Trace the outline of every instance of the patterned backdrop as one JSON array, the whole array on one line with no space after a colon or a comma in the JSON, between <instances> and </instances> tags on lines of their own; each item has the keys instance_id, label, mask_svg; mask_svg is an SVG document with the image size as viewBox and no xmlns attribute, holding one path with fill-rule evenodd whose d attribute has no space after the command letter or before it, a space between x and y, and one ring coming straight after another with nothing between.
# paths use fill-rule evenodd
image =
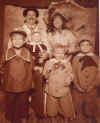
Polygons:
<instances>
[{"instance_id":1,"label":"patterned backdrop","mask_svg":"<svg viewBox=\"0 0 100 123\"><path fill-rule=\"evenodd\" d=\"M51 5L50 6L49 8L55 8L55 11L53 13L57 11L64 15L67 18L71 18L71 20L66 24L70 29L70 30L74 32L78 38L78 41L86 37L88 39L92 40L93 43L95 43L95 38L97 27L96 29L97 19L97 9L96 7L92 8L84 8L76 4L70 3L66 3L66 4L62 2L63 3L57 4L59 3ZM13 28L18 27L21 25L23 25L24 19L22 15L23 10L24 8L16 6L8 5L6 5L5 10L5 18L4 35L4 45L5 49L7 48L7 44L9 39L9 35L8 37L9 32L11 32ZM41 28L46 28L45 24L44 23L43 18L45 14L45 11L47 11L47 9L39 9L40 15L39 20Z\"/></svg>"}]
</instances>

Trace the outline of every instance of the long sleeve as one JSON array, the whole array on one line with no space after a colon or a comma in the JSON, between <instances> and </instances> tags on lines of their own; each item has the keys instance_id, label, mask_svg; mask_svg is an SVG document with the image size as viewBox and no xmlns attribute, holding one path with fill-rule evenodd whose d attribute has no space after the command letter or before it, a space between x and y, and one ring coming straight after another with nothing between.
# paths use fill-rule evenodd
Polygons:
<instances>
[{"instance_id":1,"label":"long sleeve","mask_svg":"<svg viewBox=\"0 0 100 123\"><path fill-rule=\"evenodd\" d=\"M56 44L58 44L62 45L66 47L66 50L70 51L68 52L70 53L74 52L78 49L76 49L77 41L77 37L70 31L66 29L67 30L63 30L60 34L60 32L56 32L52 34L53 33L49 33L48 36L48 41L51 46L52 47L50 48L55 47Z\"/></svg>"},{"instance_id":2,"label":"long sleeve","mask_svg":"<svg viewBox=\"0 0 100 123\"><path fill-rule=\"evenodd\" d=\"M0 74L3 74L4 72L4 70L5 60L6 62L5 58L5 54L3 54L0 61Z\"/></svg>"},{"instance_id":3,"label":"long sleeve","mask_svg":"<svg viewBox=\"0 0 100 123\"><path fill-rule=\"evenodd\" d=\"M85 91L80 87L79 83L78 74L78 70L80 66L79 63L79 59L80 57L79 56L75 56L72 62L72 68L74 76L74 85L78 90L83 91Z\"/></svg>"},{"instance_id":4,"label":"long sleeve","mask_svg":"<svg viewBox=\"0 0 100 123\"><path fill-rule=\"evenodd\" d=\"M49 65L50 63L51 62L47 61L44 66L43 70L43 74L47 80L48 76L48 75L51 69Z\"/></svg>"}]
</instances>

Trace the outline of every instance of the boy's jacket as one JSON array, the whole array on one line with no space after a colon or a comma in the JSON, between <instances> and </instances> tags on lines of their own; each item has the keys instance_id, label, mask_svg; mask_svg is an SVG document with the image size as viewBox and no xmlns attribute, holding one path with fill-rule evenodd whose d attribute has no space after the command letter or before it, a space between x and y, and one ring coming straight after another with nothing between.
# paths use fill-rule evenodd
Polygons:
<instances>
[{"instance_id":1,"label":"boy's jacket","mask_svg":"<svg viewBox=\"0 0 100 123\"><path fill-rule=\"evenodd\" d=\"M3 62L1 62L5 64L3 64L4 70L4 80L2 84L2 86L5 91L14 92L23 92L31 89L32 87L33 79L32 72L34 59L33 61L30 53L26 48L23 48L20 55L18 56L15 51L14 48L11 48L9 49L8 50L4 58L3 57Z\"/></svg>"},{"instance_id":2,"label":"boy's jacket","mask_svg":"<svg viewBox=\"0 0 100 123\"><path fill-rule=\"evenodd\" d=\"M68 59L66 59L59 61L55 60L57 59L52 59L48 61L47 61L46 65L45 65L43 73L46 78L48 81L47 80L47 85L46 92L50 95L56 97L62 97L66 95L66 94L70 92L69 86L71 83L73 79L72 69L71 65L69 61L66 60Z\"/></svg>"},{"instance_id":3,"label":"boy's jacket","mask_svg":"<svg viewBox=\"0 0 100 123\"><path fill-rule=\"evenodd\" d=\"M73 67L73 71L75 76L74 77L74 84L78 90L84 92L88 92L93 91L91 90L95 88L100 84L99 79L99 67L98 65L99 61L98 57L93 54L94 53L90 53L86 55L85 55L81 53L76 56L75 57L73 60L73 64L72 62Z\"/></svg>"}]
</instances>

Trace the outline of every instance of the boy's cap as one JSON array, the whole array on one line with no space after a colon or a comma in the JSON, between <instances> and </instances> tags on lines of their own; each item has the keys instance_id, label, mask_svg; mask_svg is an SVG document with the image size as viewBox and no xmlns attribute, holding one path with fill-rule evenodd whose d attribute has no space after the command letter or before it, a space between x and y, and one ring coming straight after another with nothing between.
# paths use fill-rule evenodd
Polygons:
<instances>
[{"instance_id":1,"label":"boy's cap","mask_svg":"<svg viewBox=\"0 0 100 123\"><path fill-rule=\"evenodd\" d=\"M12 30L14 31L10 32L10 37L11 37L15 34L19 34L25 36L23 37L27 37L27 35L25 31L21 30Z\"/></svg>"}]
</instances>

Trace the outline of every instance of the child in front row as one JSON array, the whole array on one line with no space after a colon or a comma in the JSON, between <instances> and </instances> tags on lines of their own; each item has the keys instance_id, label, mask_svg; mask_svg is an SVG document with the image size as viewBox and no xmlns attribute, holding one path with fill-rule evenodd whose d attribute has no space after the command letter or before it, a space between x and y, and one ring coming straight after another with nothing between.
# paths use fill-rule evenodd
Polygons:
<instances>
[{"instance_id":1,"label":"child in front row","mask_svg":"<svg viewBox=\"0 0 100 123\"><path fill-rule=\"evenodd\" d=\"M27 36L25 32L20 30L16 30L18 31L13 31L10 33L10 37L13 46L9 49L7 51L2 60L1 69L3 64L4 70L4 80L2 84L3 91L5 92L6 100L6 119L12 123L21 123L26 121L26 123L27 123L28 114L29 104L28 106L29 93L32 88L32 85L34 89L34 85L32 72L34 67L34 59L32 59L32 57L29 51L24 47L25 41L25 40Z\"/></svg>"},{"instance_id":2,"label":"child in front row","mask_svg":"<svg viewBox=\"0 0 100 123\"><path fill-rule=\"evenodd\" d=\"M68 119L73 119L75 116L74 108L73 105L72 98L70 90L70 86L72 81L73 81L73 76L72 69L70 61L70 57L66 56L65 55L65 47L61 45L56 45L53 50L53 54L54 58L52 58L46 62L45 66L44 67L43 75L45 76L46 80L46 86L45 91L46 95L45 106L46 109L45 109L47 116L49 116L51 119L52 123L56 123L56 116L60 115L63 116L65 123L69 122L68 121Z\"/></svg>"},{"instance_id":3,"label":"child in front row","mask_svg":"<svg viewBox=\"0 0 100 123\"><path fill-rule=\"evenodd\" d=\"M93 53L93 49L92 42L89 40L88 40L84 39L86 40L81 40L79 43L80 51L73 59L72 63L74 75L74 87L72 91L73 98L75 105L76 110L78 118L76 122L78 123L83 122L85 123L86 122L88 123L88 118L91 122L92 123L97 123L97 117L100 116L98 105L98 101L99 96L97 92L99 85L100 87L99 73L98 64L99 60L97 56Z\"/></svg>"}]
</instances>

